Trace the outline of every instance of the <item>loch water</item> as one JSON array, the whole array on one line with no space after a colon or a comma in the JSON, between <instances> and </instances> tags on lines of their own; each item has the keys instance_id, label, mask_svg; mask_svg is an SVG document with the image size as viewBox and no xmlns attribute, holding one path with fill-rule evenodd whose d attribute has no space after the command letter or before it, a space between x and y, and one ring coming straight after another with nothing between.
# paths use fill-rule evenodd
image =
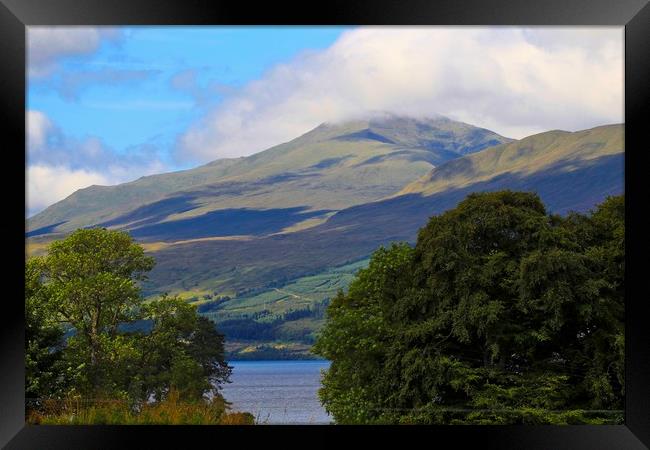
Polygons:
<instances>
[{"instance_id":1,"label":"loch water","mask_svg":"<svg viewBox=\"0 0 650 450\"><path fill-rule=\"evenodd\" d=\"M320 387L321 370L328 369L330 362L323 360L285 360L283 361L230 361L229 365L233 367L231 378L232 382L224 386L223 395L232 405L232 410L251 412L256 418L256 422L263 424L327 424L333 422L318 400L317 392Z\"/></svg>"}]
</instances>

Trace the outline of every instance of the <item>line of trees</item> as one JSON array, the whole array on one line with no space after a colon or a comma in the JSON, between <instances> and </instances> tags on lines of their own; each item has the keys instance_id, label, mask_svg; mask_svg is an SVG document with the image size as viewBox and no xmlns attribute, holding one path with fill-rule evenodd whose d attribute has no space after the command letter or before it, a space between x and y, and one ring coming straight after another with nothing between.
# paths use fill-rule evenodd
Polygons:
<instances>
[{"instance_id":1,"label":"line of trees","mask_svg":"<svg viewBox=\"0 0 650 450\"><path fill-rule=\"evenodd\" d=\"M252 340L280 340L285 339L301 341L307 343L313 343L313 330L309 329L288 331L281 328L287 322L299 320L304 318L321 319L325 316L326 307L330 300L324 299L314 303L306 308L288 310L280 314L274 314L268 310L264 310L236 318L229 318L219 321L219 328L229 339Z\"/></svg>"},{"instance_id":2,"label":"line of trees","mask_svg":"<svg viewBox=\"0 0 650 450\"><path fill-rule=\"evenodd\" d=\"M415 248L403 243L376 250L367 268L360 271L346 294L340 292L328 307L328 319L313 349L315 353L332 361L318 396L338 423L521 424L622 423L624 388L624 196L610 197L589 214L549 215L537 194L504 191L471 194L454 209L433 218L420 230Z\"/></svg>"},{"instance_id":3,"label":"line of trees","mask_svg":"<svg viewBox=\"0 0 650 450\"><path fill-rule=\"evenodd\" d=\"M54 399L123 400L135 411L152 402L165 402L171 394L175 402L214 403L224 404L219 388L228 381L232 369L224 359L224 337L209 319L198 315L195 307L178 298L164 296L156 301L144 302L138 284L154 266L154 260L144 254L142 247L133 242L127 233L96 228L78 230L63 240L52 243L46 256L31 258L26 263L25 307L26 327L26 394L28 410L38 411L47 401ZM146 323L147 328L124 325ZM64 326L71 330L64 339Z\"/></svg>"}]
</instances>

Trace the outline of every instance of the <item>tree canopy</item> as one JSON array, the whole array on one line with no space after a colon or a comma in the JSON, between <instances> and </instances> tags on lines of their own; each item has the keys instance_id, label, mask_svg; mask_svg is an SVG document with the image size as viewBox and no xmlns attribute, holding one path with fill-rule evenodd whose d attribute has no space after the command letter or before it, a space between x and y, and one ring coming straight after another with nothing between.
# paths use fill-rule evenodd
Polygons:
<instances>
[{"instance_id":1,"label":"tree canopy","mask_svg":"<svg viewBox=\"0 0 650 450\"><path fill-rule=\"evenodd\" d=\"M623 371L624 257L624 197L610 197L589 215L573 214L563 217L549 214L536 194L505 191L471 194L455 208L433 218L420 230L415 247L399 243L375 252L367 269L361 270L345 295L342 291L329 305L327 322L313 350L332 362L319 393L322 403L339 423L511 424L516 423L619 423L622 419L624 387Z\"/></svg>"},{"instance_id":2,"label":"tree canopy","mask_svg":"<svg viewBox=\"0 0 650 450\"><path fill-rule=\"evenodd\" d=\"M171 391L182 400L197 400L210 395L218 395L220 386L228 380L231 369L224 360L224 338L211 321L198 315L195 307L178 298L168 296L146 302L141 295L139 283L154 266L154 260L144 254L142 247L135 243L127 233L99 228L77 230L66 238L51 245L46 256L28 259L26 266L26 312L27 396L36 398L80 395L86 398L122 398L141 404L153 398L162 402Z\"/></svg>"}]
</instances>

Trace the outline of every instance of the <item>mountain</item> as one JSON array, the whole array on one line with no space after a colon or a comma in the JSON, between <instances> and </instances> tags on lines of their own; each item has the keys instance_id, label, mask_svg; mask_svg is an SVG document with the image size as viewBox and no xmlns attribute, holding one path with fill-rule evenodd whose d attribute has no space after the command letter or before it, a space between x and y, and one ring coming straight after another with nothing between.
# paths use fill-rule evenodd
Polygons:
<instances>
[{"instance_id":1,"label":"mountain","mask_svg":"<svg viewBox=\"0 0 650 450\"><path fill-rule=\"evenodd\" d=\"M337 212L320 225L286 234L274 234L246 240L205 240L158 247L156 254L158 265L151 274L149 289L175 291L194 290L201 292L212 290L233 293L249 289L261 289L367 257L377 247L395 241L414 241L418 230L432 216L453 207L470 192L509 189L537 192L551 212L586 211L606 198L623 192L624 180L623 125L610 125L574 133L553 131L533 136L450 161L434 169L427 175L405 187L400 194L377 201L353 206Z\"/></svg>"},{"instance_id":2,"label":"mountain","mask_svg":"<svg viewBox=\"0 0 650 450\"><path fill-rule=\"evenodd\" d=\"M587 211L609 196L624 192L624 125L608 125L576 132L555 130L512 141L485 130L441 118L421 120L391 116L336 124L324 124L297 139L249 157L217 161L190 171L159 175L112 187L96 187L79 191L30 220L32 250L43 251L45 243L82 223L128 230L158 261L142 288L147 297L170 291L198 304L199 311L217 321L235 347L248 348L236 339L277 340L309 344L322 323L322 302L347 286L356 271L367 263L367 258L378 247L396 241L414 242L418 231L431 216L454 207L471 192L507 189L537 192L550 212Z\"/></svg>"},{"instance_id":3,"label":"mountain","mask_svg":"<svg viewBox=\"0 0 650 450\"><path fill-rule=\"evenodd\" d=\"M420 119L385 114L367 119L322 125L293 140L248 157L218 160L194 169L145 177L115 186L92 186L78 191L28 220L28 236L65 233L80 227L99 225L130 230L142 240L173 241L214 236L259 235L307 227L323 221L336 211L391 195L408 183L441 163L510 140L490 131L441 117Z\"/></svg>"}]
</instances>

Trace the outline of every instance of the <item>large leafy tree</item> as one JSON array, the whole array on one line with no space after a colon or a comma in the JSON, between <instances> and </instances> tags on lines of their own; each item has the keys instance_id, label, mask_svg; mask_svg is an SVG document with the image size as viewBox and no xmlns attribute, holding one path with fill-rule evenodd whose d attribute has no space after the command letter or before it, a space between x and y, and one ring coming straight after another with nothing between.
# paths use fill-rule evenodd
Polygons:
<instances>
[{"instance_id":1,"label":"large leafy tree","mask_svg":"<svg viewBox=\"0 0 650 450\"><path fill-rule=\"evenodd\" d=\"M88 398L106 397L130 399L137 403L150 400L152 396L162 401L172 389L183 400L197 400L208 394L217 395L221 384L227 381L231 370L224 361L224 339L212 322L197 315L195 307L177 298L164 298L145 302L140 293L139 283L155 263L125 232L95 228L78 230L66 238L51 245L46 256L28 260L26 267L27 363L27 392L37 397L50 397L57 394L78 394ZM68 328L68 336L63 346L63 324Z\"/></svg>"},{"instance_id":2,"label":"large leafy tree","mask_svg":"<svg viewBox=\"0 0 650 450\"><path fill-rule=\"evenodd\" d=\"M138 333L136 358L131 365L135 372L130 379L131 390L136 389L135 395L143 400L152 397L158 400L164 400L172 389L182 398L190 400L199 400L205 395L215 396L222 384L228 381L232 368L224 361L224 336L217 331L212 321L196 314L196 307L176 297L163 297L162 299L149 303L142 308L142 318L152 325L148 333Z\"/></svg>"},{"instance_id":3,"label":"large leafy tree","mask_svg":"<svg viewBox=\"0 0 650 450\"><path fill-rule=\"evenodd\" d=\"M375 252L367 268L361 270L351 284L347 295L340 291L327 308L328 319L312 351L332 361L329 371L323 380L323 387L320 391L321 399L329 412L341 423L366 423L377 419L390 403L386 400L393 392L382 379L386 373L387 350L393 345L394 333L390 325L392 314L384 308L409 289L408 278L403 275L410 270L414 250L406 244L396 244L387 249L381 248Z\"/></svg>"},{"instance_id":4,"label":"large leafy tree","mask_svg":"<svg viewBox=\"0 0 650 450\"><path fill-rule=\"evenodd\" d=\"M320 393L322 401L339 423L389 422L424 423L573 423L615 421L621 418L608 413L594 414L585 410L622 410L623 380L623 249L624 229L622 197L608 199L590 216L573 214L566 218L549 215L535 194L505 191L470 195L454 209L432 218L419 234L415 249L395 245L389 250L382 249L373 255L369 268L359 274L346 295L340 293L329 308L328 321L314 350L333 361Z\"/></svg>"},{"instance_id":5,"label":"large leafy tree","mask_svg":"<svg viewBox=\"0 0 650 450\"><path fill-rule=\"evenodd\" d=\"M75 335L69 342L70 354L77 365L77 384L82 392L98 394L101 389L106 387L111 376L110 370L114 365L114 356L123 352L119 347L122 343L117 337L118 327L122 322L134 320L141 297L137 281L144 279L144 274L154 266L154 260L144 254L142 247L133 242L129 234L98 228L77 230L65 239L52 243L44 260L45 285L50 302L62 320L74 327Z\"/></svg>"}]
</instances>

